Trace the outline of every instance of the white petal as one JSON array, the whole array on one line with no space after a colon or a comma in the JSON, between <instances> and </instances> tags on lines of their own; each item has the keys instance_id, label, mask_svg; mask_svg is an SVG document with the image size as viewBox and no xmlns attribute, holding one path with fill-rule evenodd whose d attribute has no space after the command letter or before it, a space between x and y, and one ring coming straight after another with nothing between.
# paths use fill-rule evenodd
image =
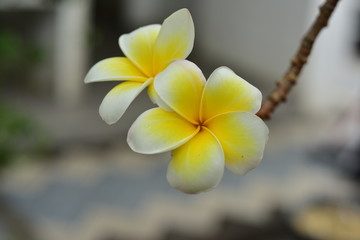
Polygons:
<instances>
[{"instance_id":1,"label":"white petal","mask_svg":"<svg viewBox=\"0 0 360 240\"><path fill-rule=\"evenodd\" d=\"M236 174L242 175L254 168L259 164L262 159L264 150L268 137L269 130L265 124L260 118L253 114L248 112L228 112L217 116L204 123L220 142L222 146L225 156L226 167L231 171Z\"/></svg>"},{"instance_id":2,"label":"white petal","mask_svg":"<svg viewBox=\"0 0 360 240\"><path fill-rule=\"evenodd\" d=\"M260 109L262 96L260 91L255 87L237 75L230 69L226 67L220 67L213 72L206 83L202 98L201 111L201 116L202 120L206 120L219 114L232 111L246 111L256 113Z\"/></svg>"},{"instance_id":3,"label":"white petal","mask_svg":"<svg viewBox=\"0 0 360 240\"><path fill-rule=\"evenodd\" d=\"M148 79L128 58L122 57L116 57L112 58L105 59L99 62L92 67L89 71L85 78L85 83L96 82L106 81L123 80L131 80L135 81L144 82Z\"/></svg>"},{"instance_id":4,"label":"white petal","mask_svg":"<svg viewBox=\"0 0 360 240\"><path fill-rule=\"evenodd\" d=\"M154 86L157 93L160 97L169 107L189 121L193 123L199 123L199 115L200 103L203 89L206 81L200 69L192 62L185 60L176 60L163 71L156 76L154 80Z\"/></svg>"},{"instance_id":5,"label":"white petal","mask_svg":"<svg viewBox=\"0 0 360 240\"><path fill-rule=\"evenodd\" d=\"M168 168L167 177L170 185L175 188L186 193L197 193L210 190L216 186L220 181L223 175L224 167L224 155L220 144L214 135L204 128L202 130L186 143L173 151L173 156Z\"/></svg>"},{"instance_id":6,"label":"white petal","mask_svg":"<svg viewBox=\"0 0 360 240\"><path fill-rule=\"evenodd\" d=\"M174 112L168 112L160 108L155 108L147 111L140 115L129 129L128 136L128 144L132 150L139 153L150 154L165 152L173 149L183 144L199 131L199 127L190 123Z\"/></svg>"},{"instance_id":7,"label":"white petal","mask_svg":"<svg viewBox=\"0 0 360 240\"><path fill-rule=\"evenodd\" d=\"M156 39L159 33L161 25L157 24L153 24L139 28L128 34L123 34L119 39L119 44L121 49L124 53L144 74L149 77L153 77L155 75L153 71L153 55L155 44Z\"/></svg>"},{"instance_id":8,"label":"white petal","mask_svg":"<svg viewBox=\"0 0 360 240\"><path fill-rule=\"evenodd\" d=\"M147 87L151 80L149 80L144 83L130 81L124 82L119 84L115 87L106 95L101 104L99 110L100 115L105 122L109 124L112 124L118 121L134 99L138 96L143 89Z\"/></svg>"},{"instance_id":9,"label":"white petal","mask_svg":"<svg viewBox=\"0 0 360 240\"><path fill-rule=\"evenodd\" d=\"M152 103L156 104L157 105L161 108L167 111L173 111L160 97L155 90L154 85L155 84L150 84L148 88L148 94Z\"/></svg>"},{"instance_id":10,"label":"white petal","mask_svg":"<svg viewBox=\"0 0 360 240\"><path fill-rule=\"evenodd\" d=\"M176 59L185 59L189 55L192 50L195 36L194 29L194 24L191 15L187 9L180 9L168 17L163 23L159 34L155 44L154 58L155 62L154 68L156 72L160 72L169 64L171 60Z\"/></svg>"}]
</instances>

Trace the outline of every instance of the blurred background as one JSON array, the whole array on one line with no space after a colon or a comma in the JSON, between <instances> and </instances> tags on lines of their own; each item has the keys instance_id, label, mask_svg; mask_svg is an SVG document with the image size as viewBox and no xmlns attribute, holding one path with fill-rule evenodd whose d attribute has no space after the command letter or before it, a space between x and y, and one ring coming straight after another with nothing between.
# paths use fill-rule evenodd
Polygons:
<instances>
[{"instance_id":1,"label":"blurred background","mask_svg":"<svg viewBox=\"0 0 360 240\"><path fill-rule=\"evenodd\" d=\"M195 24L196 36L194 49L189 59L197 63L207 77L215 68L225 65L261 90L265 97L273 88L276 80L284 73L304 34L317 14L321 0L302 1L294 0L251 1L239 0L172 0L0 0L0 240L11 240L121 240L144 239L175 240L258 239L265 240L316 239L360 240L360 200L359 196L360 156L360 2L356 0L341 1L330 20L329 26L319 36L310 59L286 104L282 104L268 123L270 136L263 160L259 167L241 177L225 171L224 178L218 187L210 192L197 195L186 195L171 188L166 181L166 170L170 154L149 155L134 154L126 144L127 129L140 113L153 106L145 93L138 97L118 123L109 126L98 116L98 108L104 96L116 83L96 83L85 85L83 79L90 67L101 59L123 55L117 43L120 35L145 25L161 22L174 11L185 7L190 10Z\"/></svg>"}]
</instances>

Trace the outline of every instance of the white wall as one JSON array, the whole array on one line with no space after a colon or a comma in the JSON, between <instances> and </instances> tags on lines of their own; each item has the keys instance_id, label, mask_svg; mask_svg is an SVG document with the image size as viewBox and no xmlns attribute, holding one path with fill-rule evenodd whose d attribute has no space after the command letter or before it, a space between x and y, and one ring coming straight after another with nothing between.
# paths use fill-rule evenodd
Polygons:
<instances>
[{"instance_id":1,"label":"white wall","mask_svg":"<svg viewBox=\"0 0 360 240\"><path fill-rule=\"evenodd\" d=\"M301 80L301 101L302 109L310 114L331 116L344 109L356 104L356 101L360 101L360 58L355 53L355 40L359 26L360 2L357 0L348 0L344 1L340 1L329 23L329 26L323 30L319 37L317 42L314 47L312 55L308 65L305 70ZM317 10L315 6L323 2L318 0L316 1L310 1L312 6L309 10L309 15L314 15L313 10ZM357 102L358 107L360 108L360 103Z\"/></svg>"},{"instance_id":2,"label":"white wall","mask_svg":"<svg viewBox=\"0 0 360 240\"><path fill-rule=\"evenodd\" d=\"M284 71L288 64L288 62L298 44L300 37L304 31L305 27L306 12L308 1L288 0L274 0L270 1L256 0L249 1L243 0L231 0L221 1L211 0L213 1L202 2L198 4L201 28L197 28L197 35L203 40L199 47L210 59L214 59L219 64L227 63L245 70L254 72L261 77L265 85L272 87L274 82Z\"/></svg>"}]
</instances>

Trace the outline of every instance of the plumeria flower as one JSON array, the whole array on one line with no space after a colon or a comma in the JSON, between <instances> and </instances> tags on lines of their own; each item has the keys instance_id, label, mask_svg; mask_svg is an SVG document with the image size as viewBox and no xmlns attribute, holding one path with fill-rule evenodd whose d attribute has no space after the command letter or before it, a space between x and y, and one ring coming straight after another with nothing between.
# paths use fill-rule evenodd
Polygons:
<instances>
[{"instance_id":1,"label":"plumeria flower","mask_svg":"<svg viewBox=\"0 0 360 240\"><path fill-rule=\"evenodd\" d=\"M222 178L225 166L233 173L241 175L256 167L262 159L264 148L268 138L268 128L260 118L255 115L261 104L261 92L256 88L238 76L227 67L221 67L215 70L206 82L200 69L194 64L186 60L178 60L169 65L165 70L157 75L154 82L155 89L161 99L174 111L167 111L161 108L153 108L140 115L130 128L128 135L128 144L136 152L150 154L172 151L172 158L167 171L167 178L171 186L187 193L196 193L208 190L216 186Z\"/></svg>"},{"instance_id":2,"label":"plumeria flower","mask_svg":"<svg viewBox=\"0 0 360 240\"><path fill-rule=\"evenodd\" d=\"M190 53L193 47L194 37L194 26L191 15L187 9L181 9L174 13L165 20L162 25L155 24L142 27L128 34L121 35L119 39L119 45L126 57L114 57L103 60L94 65L90 70L85 79L85 83L107 81L124 81L113 88L105 97L100 105L99 112L104 121L109 124L117 122L131 103L141 91L148 87L148 93L152 101L165 108L167 107L161 101L153 86L153 80L156 75L163 70L175 59L185 59Z\"/></svg>"}]
</instances>

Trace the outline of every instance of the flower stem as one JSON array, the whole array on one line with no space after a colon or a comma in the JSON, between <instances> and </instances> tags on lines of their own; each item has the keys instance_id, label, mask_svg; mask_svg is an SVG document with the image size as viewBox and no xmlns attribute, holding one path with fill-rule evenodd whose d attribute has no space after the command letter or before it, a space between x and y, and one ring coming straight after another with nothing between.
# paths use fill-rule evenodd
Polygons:
<instances>
[{"instance_id":1,"label":"flower stem","mask_svg":"<svg viewBox=\"0 0 360 240\"><path fill-rule=\"evenodd\" d=\"M310 54L314 43L318 35L323 28L327 26L328 21L334 10L339 0L327 0L320 8L319 14L310 28L303 38L301 42L300 46L298 50L292 59L289 67L285 73L282 78L277 81L276 88L268 95L266 99L263 103L261 108L257 114L260 118L265 119L270 119L272 114L279 104L286 101L289 93L292 88L297 81L298 77Z\"/></svg>"}]
</instances>

